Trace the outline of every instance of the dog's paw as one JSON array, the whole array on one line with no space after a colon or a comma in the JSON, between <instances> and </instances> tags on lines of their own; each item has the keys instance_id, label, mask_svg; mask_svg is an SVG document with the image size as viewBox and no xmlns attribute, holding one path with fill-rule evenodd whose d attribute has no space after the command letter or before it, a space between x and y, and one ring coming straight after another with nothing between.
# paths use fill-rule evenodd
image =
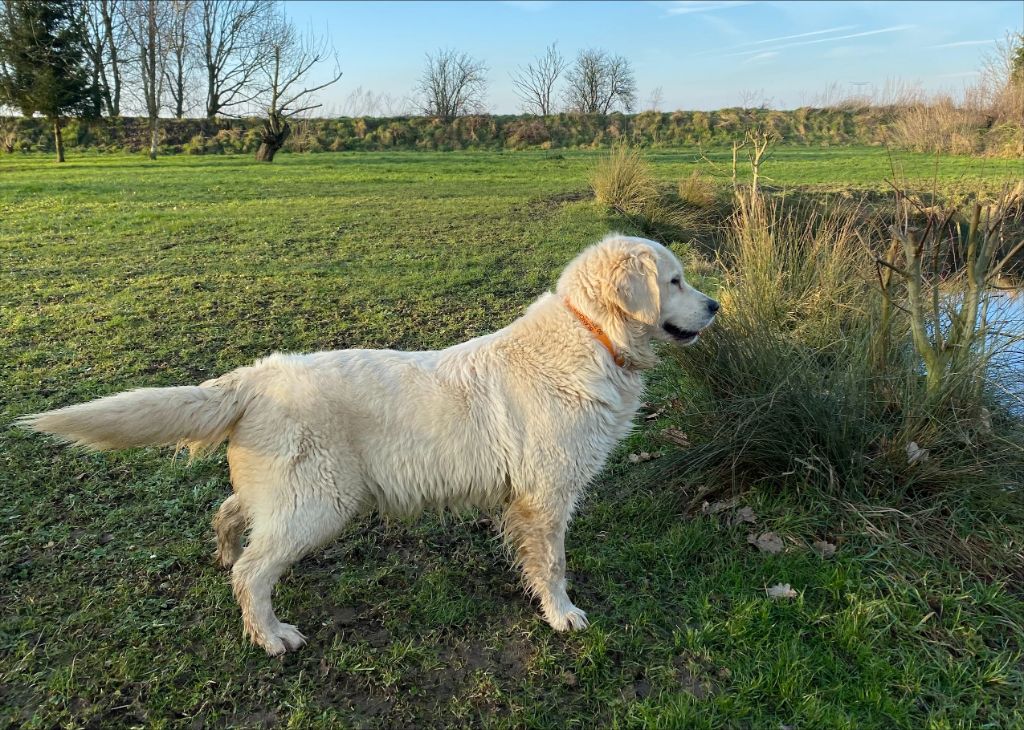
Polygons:
<instances>
[{"instance_id":1,"label":"dog's paw","mask_svg":"<svg viewBox=\"0 0 1024 730\"><path fill-rule=\"evenodd\" d=\"M552 611L547 616L547 620L554 630L561 632L572 630L579 630L587 628L589 623L585 612L577 607L570 603L567 607L558 611Z\"/></svg>"},{"instance_id":2,"label":"dog's paw","mask_svg":"<svg viewBox=\"0 0 1024 730\"><path fill-rule=\"evenodd\" d=\"M241 550L234 551L218 548L213 557L214 563L219 567L226 570L230 570L241 555Z\"/></svg>"},{"instance_id":3,"label":"dog's paw","mask_svg":"<svg viewBox=\"0 0 1024 730\"><path fill-rule=\"evenodd\" d=\"M306 638L293 624L279 623L275 630L267 635L260 643L270 656L278 656L288 651L296 651L306 643Z\"/></svg>"}]
</instances>

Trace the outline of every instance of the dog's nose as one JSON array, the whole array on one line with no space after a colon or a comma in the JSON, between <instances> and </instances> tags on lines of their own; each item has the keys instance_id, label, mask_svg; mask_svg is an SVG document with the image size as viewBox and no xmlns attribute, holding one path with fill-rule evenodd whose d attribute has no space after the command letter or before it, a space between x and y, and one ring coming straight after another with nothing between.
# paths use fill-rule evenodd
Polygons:
<instances>
[{"instance_id":1,"label":"dog's nose","mask_svg":"<svg viewBox=\"0 0 1024 730\"><path fill-rule=\"evenodd\" d=\"M716 300L710 299L707 304L707 308L712 315L716 314L720 308L720 304Z\"/></svg>"}]
</instances>

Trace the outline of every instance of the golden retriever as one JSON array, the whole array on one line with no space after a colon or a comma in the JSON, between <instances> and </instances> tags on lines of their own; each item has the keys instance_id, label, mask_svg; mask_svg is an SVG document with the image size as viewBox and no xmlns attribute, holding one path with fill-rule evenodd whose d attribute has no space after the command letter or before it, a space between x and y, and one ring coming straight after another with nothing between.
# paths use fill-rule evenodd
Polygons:
<instances>
[{"instance_id":1,"label":"golden retriever","mask_svg":"<svg viewBox=\"0 0 1024 730\"><path fill-rule=\"evenodd\" d=\"M719 304L686 284L679 260L666 248L652 241L613 234L579 254L561 273L555 292L542 294L521 317L497 332L439 351L411 352L360 349L301 354L276 354L197 386L139 389L27 417L20 424L96 450L178 443L194 450L211 449L226 439L233 493L223 502L213 521L219 564L230 569L247 636L273 656L300 647L306 640L296 627L278 620L270 601L275 583L296 560L337 535L350 519L372 510L409 515L428 507L503 507L502 531L547 622L558 631L587 627L587 615L573 604L566 592L564 538L575 505L618 441L629 432L643 391L642 371L657 363L652 340L689 344L713 321Z\"/></svg>"}]
</instances>

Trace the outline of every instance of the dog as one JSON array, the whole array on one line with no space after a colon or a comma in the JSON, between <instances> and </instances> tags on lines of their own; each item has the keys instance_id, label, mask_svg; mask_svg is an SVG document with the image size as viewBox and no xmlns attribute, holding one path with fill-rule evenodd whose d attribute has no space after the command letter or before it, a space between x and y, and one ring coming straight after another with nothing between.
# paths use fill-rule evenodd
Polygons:
<instances>
[{"instance_id":1,"label":"dog","mask_svg":"<svg viewBox=\"0 0 1024 730\"><path fill-rule=\"evenodd\" d=\"M561 273L555 292L542 294L521 317L499 331L438 351L411 352L357 349L301 354L275 354L197 386L144 388L22 418L19 425L89 448L100 450L171 444L201 453L226 441L232 491L213 518L218 563L230 571L246 634L272 656L298 649L307 640L295 626L279 620L271 605L272 589L288 568L306 554L336 536L351 519L370 511L411 516L428 507L502 509L501 531L548 623L557 631L586 628L587 614L572 603L566 591L564 542L568 524L587 484L599 473L615 444L630 432L643 390L642 372L657 363L654 340L690 345L714 319L720 304L686 284L682 264L666 247L649 240L612 234L581 252Z\"/></svg>"}]
</instances>

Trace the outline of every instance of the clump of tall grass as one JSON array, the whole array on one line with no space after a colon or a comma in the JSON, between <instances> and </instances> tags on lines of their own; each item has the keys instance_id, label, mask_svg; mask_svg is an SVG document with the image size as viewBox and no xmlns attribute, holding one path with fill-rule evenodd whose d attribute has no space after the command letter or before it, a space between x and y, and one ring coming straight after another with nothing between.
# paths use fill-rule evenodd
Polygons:
<instances>
[{"instance_id":1,"label":"clump of tall grass","mask_svg":"<svg viewBox=\"0 0 1024 730\"><path fill-rule=\"evenodd\" d=\"M919 152L962 154L974 154L984 147L983 134L986 128L985 117L982 111L956 102L947 96L935 99L918 101L902 108L890 128L891 142L899 147Z\"/></svg>"},{"instance_id":2,"label":"clump of tall grass","mask_svg":"<svg viewBox=\"0 0 1024 730\"><path fill-rule=\"evenodd\" d=\"M719 188L713 181L704 175L698 170L694 170L690 176L682 179L678 183L676 191L681 204L701 213L710 213L718 207L719 197Z\"/></svg>"},{"instance_id":3,"label":"clump of tall grass","mask_svg":"<svg viewBox=\"0 0 1024 730\"><path fill-rule=\"evenodd\" d=\"M638 215L658 199L658 190L651 166L644 158L640 150L624 145L619 145L611 150L610 154L595 165L589 180L597 201L625 215Z\"/></svg>"},{"instance_id":4,"label":"clump of tall grass","mask_svg":"<svg viewBox=\"0 0 1024 730\"><path fill-rule=\"evenodd\" d=\"M677 354L686 377L700 395L685 405L681 414L697 447L664 461L664 468L711 470L726 484L747 485L765 480L817 484L837 496L847 489L865 494L906 494L982 485L1003 486L1024 473L1021 431L994 397L988 375L992 353L984 323L969 327L962 319L933 319L921 329L917 302L933 303L942 283L938 276L907 280L907 262L891 252L907 252L900 235L852 208L815 209L740 190L722 254L722 314L697 345ZM947 277L950 290L941 292L943 302L978 295L978 312L993 294L990 274L1000 260L979 261L974 247L975 264L985 266L984 287L974 290ZM929 347L948 347L958 327L961 339L955 365L934 374L925 355ZM927 245L911 253L928 261L936 254ZM954 307L954 317L973 316ZM945 240L936 226L934 241Z\"/></svg>"},{"instance_id":5,"label":"clump of tall grass","mask_svg":"<svg viewBox=\"0 0 1024 730\"><path fill-rule=\"evenodd\" d=\"M694 210L689 209L660 186L654 175L652 167L639 149L619 144L611 150L610 154L598 161L590 174L589 181L597 202L606 206L629 220L646 234L656 238L667 239L679 237L682 231L695 225L699 217Z\"/></svg>"}]
</instances>

